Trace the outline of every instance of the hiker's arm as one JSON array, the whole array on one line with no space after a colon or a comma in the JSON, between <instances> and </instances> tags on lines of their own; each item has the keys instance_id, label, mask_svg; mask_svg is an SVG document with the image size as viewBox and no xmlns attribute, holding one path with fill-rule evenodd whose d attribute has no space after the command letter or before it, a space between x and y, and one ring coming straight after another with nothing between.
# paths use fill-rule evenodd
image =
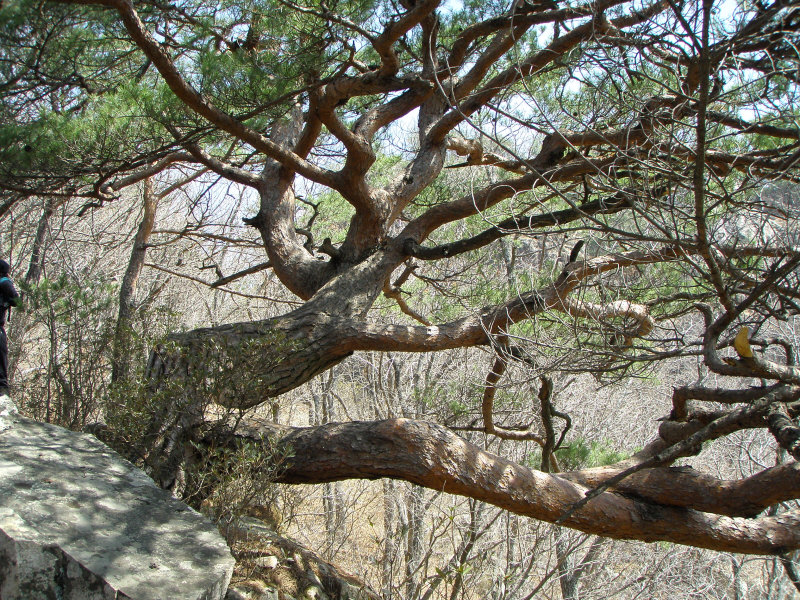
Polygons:
<instances>
[{"instance_id":1,"label":"hiker's arm","mask_svg":"<svg viewBox=\"0 0 800 600\"><path fill-rule=\"evenodd\" d=\"M22 299L19 293L18 293L10 279L7 278L0 281L0 294L7 299L8 303L13 307L20 307L22 304Z\"/></svg>"}]
</instances>

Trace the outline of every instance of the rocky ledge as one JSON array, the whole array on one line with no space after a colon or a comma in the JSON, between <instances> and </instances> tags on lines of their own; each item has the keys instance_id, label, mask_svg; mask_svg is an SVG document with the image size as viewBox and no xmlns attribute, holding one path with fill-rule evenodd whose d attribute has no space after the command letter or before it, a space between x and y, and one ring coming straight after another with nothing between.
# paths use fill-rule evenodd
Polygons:
<instances>
[{"instance_id":1,"label":"rocky ledge","mask_svg":"<svg viewBox=\"0 0 800 600\"><path fill-rule=\"evenodd\" d=\"M94 437L20 417L8 396L0 396L0 597L4 600L37 600L41 599L78 600L219 600L224 597L235 563L223 538L208 520L153 484L147 476Z\"/></svg>"}]
</instances>

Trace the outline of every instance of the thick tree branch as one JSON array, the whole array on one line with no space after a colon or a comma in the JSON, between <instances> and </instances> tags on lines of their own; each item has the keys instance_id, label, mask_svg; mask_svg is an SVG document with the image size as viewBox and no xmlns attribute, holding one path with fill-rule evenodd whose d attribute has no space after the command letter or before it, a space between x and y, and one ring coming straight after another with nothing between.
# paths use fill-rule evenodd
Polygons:
<instances>
[{"instance_id":1,"label":"thick tree branch","mask_svg":"<svg viewBox=\"0 0 800 600\"><path fill-rule=\"evenodd\" d=\"M615 319L629 319L637 322L635 327L618 330L624 338L624 346L631 346L633 337L642 337L650 333L655 328L655 321L648 311L646 306L625 300L614 301L603 305L583 300L577 300L566 297L563 302L565 311L573 317L587 318L597 322L602 323Z\"/></svg>"},{"instance_id":2,"label":"thick tree branch","mask_svg":"<svg viewBox=\"0 0 800 600\"><path fill-rule=\"evenodd\" d=\"M555 523L567 508L584 497L587 489L561 476L533 470L483 451L439 425L402 419L335 424L306 428L295 428L263 424L238 435L269 436L292 452L284 471L278 475L278 480L287 483L318 483L357 478L374 479L386 477L405 480L432 489L478 499L518 514ZM589 533L620 539L661 540L725 551L759 554L777 554L800 547L800 512L792 511L776 516L753 519L733 518L653 504L606 491L567 519L564 525Z\"/></svg>"},{"instance_id":3,"label":"thick tree branch","mask_svg":"<svg viewBox=\"0 0 800 600\"><path fill-rule=\"evenodd\" d=\"M706 512L730 516L753 517L773 505L800 497L800 463L792 462L767 469L749 477L738 480L722 480L705 474L688 467L661 467L648 469L632 474L613 486L612 490L635 496L654 503L689 508ZM565 478L590 488L599 486L621 471L615 465L562 474Z\"/></svg>"},{"instance_id":4,"label":"thick tree branch","mask_svg":"<svg viewBox=\"0 0 800 600\"><path fill-rule=\"evenodd\" d=\"M563 299L588 277L612 270L630 266L652 264L677 260L685 254L681 248L663 248L649 252L636 251L614 255L608 255L568 264L556 282L539 290L525 293L503 304L484 308L480 314L472 315L444 324L421 327L370 323L354 324L348 345L352 350L391 350L411 352L433 351L488 344L492 340L488 332L506 329L511 324L527 319L548 309L565 311L567 307Z\"/></svg>"},{"instance_id":5,"label":"thick tree branch","mask_svg":"<svg viewBox=\"0 0 800 600\"><path fill-rule=\"evenodd\" d=\"M379 72L381 76L394 75L399 68L398 58L392 48L393 44L414 27L420 23L439 6L440 0L426 0L418 2L407 2L406 5L411 9L398 19L391 22L386 26L380 36L374 39L373 46L381 58L381 67Z\"/></svg>"}]
</instances>

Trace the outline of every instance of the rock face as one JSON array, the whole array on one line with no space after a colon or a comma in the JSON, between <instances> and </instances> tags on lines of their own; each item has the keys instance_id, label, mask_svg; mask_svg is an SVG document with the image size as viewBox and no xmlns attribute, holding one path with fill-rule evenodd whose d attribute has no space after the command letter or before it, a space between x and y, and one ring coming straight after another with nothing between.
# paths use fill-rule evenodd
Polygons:
<instances>
[{"instance_id":1,"label":"rock face","mask_svg":"<svg viewBox=\"0 0 800 600\"><path fill-rule=\"evenodd\" d=\"M153 484L149 478L94 437L20 417L7 396L0 397L0 600L120 600L218 600L224 597L235 563L223 538L209 521Z\"/></svg>"}]
</instances>

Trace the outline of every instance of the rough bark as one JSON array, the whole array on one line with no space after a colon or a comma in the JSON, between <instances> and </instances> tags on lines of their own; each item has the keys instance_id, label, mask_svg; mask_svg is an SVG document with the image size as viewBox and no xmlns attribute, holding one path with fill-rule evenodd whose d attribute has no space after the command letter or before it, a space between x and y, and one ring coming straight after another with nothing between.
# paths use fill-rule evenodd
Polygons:
<instances>
[{"instance_id":1,"label":"rough bark","mask_svg":"<svg viewBox=\"0 0 800 600\"><path fill-rule=\"evenodd\" d=\"M688 467L666 467L656 468L633 474L614 486L615 490L621 493L630 494L651 502L679 507L691 507L695 509L730 516L753 517L775 504L793 499L800 495L800 463L793 462L766 469L747 478L736 480L721 480ZM607 467L599 468L564 474L565 478L590 488L594 488L619 472L619 468Z\"/></svg>"},{"instance_id":2,"label":"rough bark","mask_svg":"<svg viewBox=\"0 0 800 600\"><path fill-rule=\"evenodd\" d=\"M569 266L556 282L542 289L520 295L506 303L485 309L480 313L440 325L410 326L374 323L364 317L382 289L384 280L403 259L400 242L396 241L393 245L375 252L361 262L351 265L328 282L303 306L285 315L263 321L229 324L171 336L170 340L177 348L165 346L151 354L147 372L155 386L162 380L199 373L197 360L203 356L209 377L222 370L242 353L260 352L260 361L248 375L257 379L258 389L245 397L236 397L223 390L214 400L224 405L248 408L293 389L336 364L356 350L424 352L488 344L491 338L490 333L549 309L569 310L564 298L586 277L626 265L675 260L676 252L672 250L601 257ZM618 313L630 317L632 304L626 303ZM612 316L614 309L608 307L606 316ZM246 373L246 363L240 362L240 368ZM644 313L645 323L649 324L649 317Z\"/></svg>"},{"instance_id":3,"label":"rough bark","mask_svg":"<svg viewBox=\"0 0 800 600\"><path fill-rule=\"evenodd\" d=\"M271 435L294 453L278 480L287 483L318 483L355 478L374 479L386 477L405 480L428 488L478 499L518 514L550 522L558 521L590 489L567 479L566 474L550 474L536 471L481 450L439 425L403 419L337 424L308 428L262 425L241 435ZM562 524L584 532L619 539L660 540L724 551L757 554L777 554L800 547L800 513L795 511L752 519L724 516L682 507L668 506L613 492L605 492L568 517Z\"/></svg>"}]
</instances>

